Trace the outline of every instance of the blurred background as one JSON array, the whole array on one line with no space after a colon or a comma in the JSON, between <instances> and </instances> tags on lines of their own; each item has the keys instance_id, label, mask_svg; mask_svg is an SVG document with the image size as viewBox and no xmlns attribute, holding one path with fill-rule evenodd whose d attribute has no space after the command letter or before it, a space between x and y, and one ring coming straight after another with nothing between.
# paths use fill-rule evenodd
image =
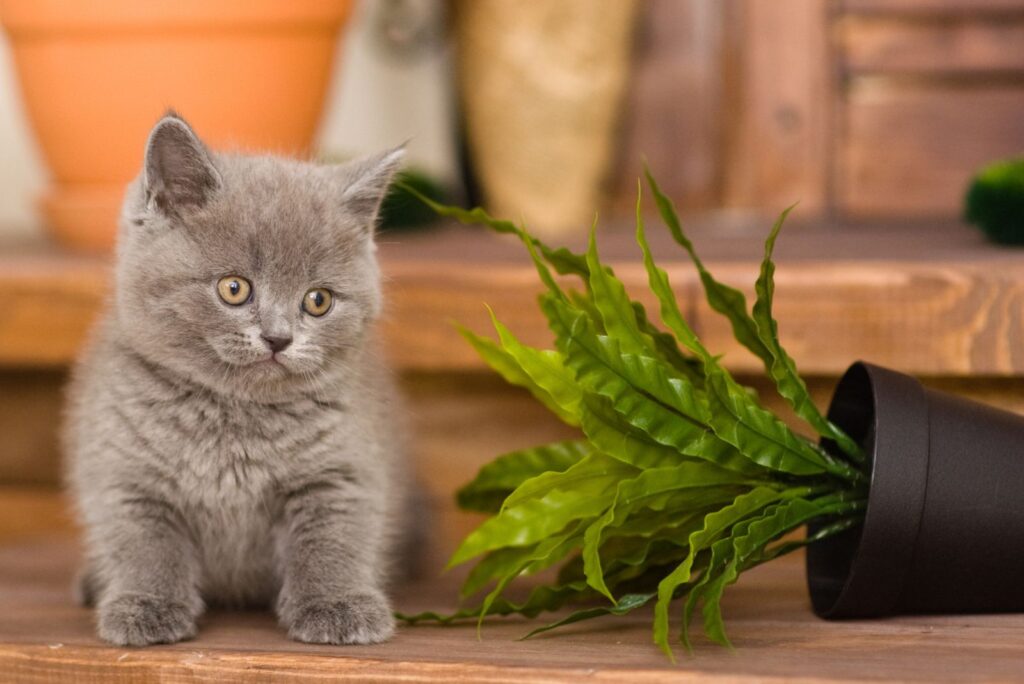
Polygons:
<instances>
[{"instance_id":1,"label":"blurred background","mask_svg":"<svg viewBox=\"0 0 1024 684\"><path fill-rule=\"evenodd\" d=\"M543 2L413 0L311 1L288 3L288 11L267 2L241 3L153 3L148 14L125 3L3 2L0 65L0 236L35 238L54 225L75 244L103 243L102 238L74 236L88 228L106 233L121 185L139 165L144 131L166 106L176 106L216 147L268 147L338 160L410 140L411 165L453 199L486 203L499 214L524 217L544 233L579 230L597 207L628 214L644 155L667 191L688 210L749 209L773 211L799 200L802 214L844 220L957 218L969 178L983 164L1024 150L1024 3L1017 0L579 0ZM279 31L257 49L240 44L231 23ZM103 210L94 195L102 184L111 188ZM192 40L202 30L212 44ZM103 162L113 153L124 162Z\"/></svg>"},{"instance_id":2,"label":"blurred background","mask_svg":"<svg viewBox=\"0 0 1024 684\"><path fill-rule=\"evenodd\" d=\"M780 246L778 314L784 340L822 403L847 363L861 357L925 376L930 382L1017 409L1023 405L1024 262L1019 251L986 243L983 233L964 221L966 192L980 168L1024 154L1024 0L256 0L0 0L0 473L0 539L69 527L58 491L60 393L70 365L107 292L116 214L124 184L139 170L147 131L167 107L176 107L215 149L268 150L336 162L410 140L406 180L436 198L487 207L556 240L579 244L598 209L609 252L628 285L643 285L628 229L643 159L688 218L717 273L736 285L752 285L768 217L799 200L793 227ZM533 302L536 280L516 247L475 230L434 224L414 202L392 197L381 242L390 302L383 333L406 388L418 433L417 453L441 512L440 558L473 520L452 510L450 493L494 454L569 434L527 398L493 378L448 324L453 319L485 331L484 300L530 344L549 341ZM702 303L696 281L664 239L658 244L693 325L741 376L758 370ZM1002 243L1024 241L1024 173L996 169L984 225Z\"/></svg>"}]
</instances>

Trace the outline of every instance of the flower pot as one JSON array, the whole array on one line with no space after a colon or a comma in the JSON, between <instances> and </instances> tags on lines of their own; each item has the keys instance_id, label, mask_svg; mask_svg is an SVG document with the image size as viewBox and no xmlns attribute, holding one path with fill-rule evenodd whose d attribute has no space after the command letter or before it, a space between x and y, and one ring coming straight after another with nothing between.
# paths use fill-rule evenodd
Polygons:
<instances>
[{"instance_id":1,"label":"flower pot","mask_svg":"<svg viewBox=\"0 0 1024 684\"><path fill-rule=\"evenodd\" d=\"M168 106L182 111L213 147L259 148L301 155L309 152L318 122L340 30L350 10L350 0L146 0L0 0L0 20L8 33L27 116L52 177L52 188L41 203L51 229L60 240L75 247L104 250L112 247L123 187L139 171L146 134Z\"/></svg>"},{"instance_id":2,"label":"flower pot","mask_svg":"<svg viewBox=\"0 0 1024 684\"><path fill-rule=\"evenodd\" d=\"M837 385L828 417L862 444L872 463L868 506L862 527L808 546L807 559L808 583L815 613L824 618L862 618L896 614L1024 612L1024 417L928 389L911 377L865 363L855 363Z\"/></svg>"}]
</instances>

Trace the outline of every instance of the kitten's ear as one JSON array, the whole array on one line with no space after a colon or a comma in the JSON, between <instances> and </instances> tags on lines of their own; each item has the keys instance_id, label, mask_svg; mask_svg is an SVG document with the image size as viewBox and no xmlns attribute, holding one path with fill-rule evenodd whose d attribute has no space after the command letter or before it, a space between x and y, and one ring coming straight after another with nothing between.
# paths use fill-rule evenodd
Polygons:
<instances>
[{"instance_id":1,"label":"kitten's ear","mask_svg":"<svg viewBox=\"0 0 1024 684\"><path fill-rule=\"evenodd\" d=\"M203 206L221 185L221 177L212 162L209 152L193 131L187 122L171 110L154 127L147 142L144 167L144 179L147 203L166 215L178 216L185 211Z\"/></svg>"},{"instance_id":2,"label":"kitten's ear","mask_svg":"<svg viewBox=\"0 0 1024 684\"><path fill-rule=\"evenodd\" d=\"M371 232L375 225L380 208L394 174L400 166L405 154L405 144L390 150L345 164L342 168L344 172L344 186L342 201L346 210Z\"/></svg>"}]
</instances>

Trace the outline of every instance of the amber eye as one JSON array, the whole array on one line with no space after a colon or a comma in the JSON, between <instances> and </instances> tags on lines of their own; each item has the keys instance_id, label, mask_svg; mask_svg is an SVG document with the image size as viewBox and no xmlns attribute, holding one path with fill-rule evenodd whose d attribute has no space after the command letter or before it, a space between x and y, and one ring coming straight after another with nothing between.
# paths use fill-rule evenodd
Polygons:
<instances>
[{"instance_id":1,"label":"amber eye","mask_svg":"<svg viewBox=\"0 0 1024 684\"><path fill-rule=\"evenodd\" d=\"M308 291L304 296L302 306L305 311L311 315L317 317L322 316L330 310L333 299L331 292L322 288L316 288Z\"/></svg>"},{"instance_id":2,"label":"amber eye","mask_svg":"<svg viewBox=\"0 0 1024 684\"><path fill-rule=\"evenodd\" d=\"M249 300L252 288L248 280L238 276L227 276L220 279L217 284L217 290L219 295L224 302L233 306L238 306L243 304Z\"/></svg>"}]
</instances>

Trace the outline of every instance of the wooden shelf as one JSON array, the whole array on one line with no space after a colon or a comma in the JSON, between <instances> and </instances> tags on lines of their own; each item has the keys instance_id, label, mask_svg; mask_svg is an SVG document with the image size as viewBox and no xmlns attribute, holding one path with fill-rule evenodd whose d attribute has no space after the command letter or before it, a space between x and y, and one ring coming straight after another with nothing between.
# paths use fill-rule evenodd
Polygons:
<instances>
[{"instance_id":1,"label":"wooden shelf","mask_svg":"<svg viewBox=\"0 0 1024 684\"><path fill-rule=\"evenodd\" d=\"M835 376L858 357L923 375L968 376L1016 376L1024 373L1024 346L1015 343L1024 328L1024 260L1020 251L987 245L976 231L960 224L835 227L817 225L788 227L779 243L776 312L783 341L805 374ZM463 370L481 367L481 362L450 325L455 320L481 332L490 329L484 303L489 304L524 341L549 345L550 337L534 302L539 285L521 246L478 229L450 226L432 232L383 235L381 251L388 293L386 314L382 325L391 356L400 367L411 370ZM40 245L0 252L0 367L63 366L72 360L107 292L109 265L105 260L70 256ZM751 293L767 222L721 217L694 221L694 238L716 276ZM707 308L693 269L663 231L651 225L654 249L672 278L684 311L709 348L726 353L726 362L736 371L759 371L758 363L735 344L727 324ZM646 278L629 229L615 224L602 234L602 252L634 293L645 301Z\"/></svg>"},{"instance_id":2,"label":"wooden shelf","mask_svg":"<svg viewBox=\"0 0 1024 684\"><path fill-rule=\"evenodd\" d=\"M449 682L455 681L532 682L576 681L655 682L674 676L684 681L774 682L915 681L942 682L1017 680L1024 666L1024 651L1020 639L1024 616L913 617L875 621L825 622L814 617L809 609L800 557L786 558L749 573L726 594L725 614L735 653L699 639L692 658L679 651L679 665L672 666L651 642L649 611L586 623L525 642L514 640L539 622L516 619L489 621L480 642L473 627L404 626L386 645L367 647L308 646L287 640L268 612L214 613L203 618L198 639L180 644L137 649L111 647L95 639L91 611L73 605L69 589L76 558L75 547L67 542L43 541L0 549L0 603L5 609L0 625L0 673L21 682L95 681L319 681L323 680ZM450 608L456 595L452 582L442 580L405 586L395 593L398 609Z\"/></svg>"}]
</instances>

